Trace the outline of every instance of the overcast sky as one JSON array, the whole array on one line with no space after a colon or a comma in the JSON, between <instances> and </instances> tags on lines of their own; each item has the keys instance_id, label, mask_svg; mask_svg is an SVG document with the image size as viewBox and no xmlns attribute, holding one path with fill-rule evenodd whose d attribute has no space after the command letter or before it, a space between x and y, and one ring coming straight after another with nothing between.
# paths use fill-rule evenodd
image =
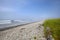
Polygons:
<instances>
[{"instance_id":1,"label":"overcast sky","mask_svg":"<svg viewBox=\"0 0 60 40\"><path fill-rule=\"evenodd\" d=\"M37 20L49 18L60 18L60 0L0 0L0 19L20 19L33 20Z\"/></svg>"}]
</instances>

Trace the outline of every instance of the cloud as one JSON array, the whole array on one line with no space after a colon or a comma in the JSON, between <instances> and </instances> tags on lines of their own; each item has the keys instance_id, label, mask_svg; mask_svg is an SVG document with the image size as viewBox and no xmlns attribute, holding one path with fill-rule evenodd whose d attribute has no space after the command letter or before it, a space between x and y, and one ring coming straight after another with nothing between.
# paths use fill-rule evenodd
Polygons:
<instances>
[{"instance_id":1,"label":"cloud","mask_svg":"<svg viewBox=\"0 0 60 40\"><path fill-rule=\"evenodd\" d=\"M20 6L20 8L25 5L27 4L26 0L0 0L0 12L14 12L19 11L15 8L18 7L19 8Z\"/></svg>"},{"instance_id":2,"label":"cloud","mask_svg":"<svg viewBox=\"0 0 60 40\"><path fill-rule=\"evenodd\" d=\"M0 7L0 11L3 12L16 12L16 10L12 8L4 7Z\"/></svg>"},{"instance_id":3,"label":"cloud","mask_svg":"<svg viewBox=\"0 0 60 40\"><path fill-rule=\"evenodd\" d=\"M0 6L4 6L10 7L21 6L19 7L27 5L29 2L26 0L2 0L4 1L0 1L0 5L1 4Z\"/></svg>"}]
</instances>

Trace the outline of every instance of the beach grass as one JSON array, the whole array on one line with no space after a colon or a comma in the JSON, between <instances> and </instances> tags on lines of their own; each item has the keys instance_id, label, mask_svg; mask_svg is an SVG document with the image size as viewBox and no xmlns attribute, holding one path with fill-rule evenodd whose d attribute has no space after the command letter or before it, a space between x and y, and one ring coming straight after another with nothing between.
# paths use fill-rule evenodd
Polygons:
<instances>
[{"instance_id":1,"label":"beach grass","mask_svg":"<svg viewBox=\"0 0 60 40\"><path fill-rule=\"evenodd\" d=\"M46 27L49 27L51 29L52 35L53 36L55 40L60 40L60 18L55 18L57 19L51 19L45 20L43 25L45 29L44 32L45 30L45 35L47 35L46 32Z\"/></svg>"}]
</instances>

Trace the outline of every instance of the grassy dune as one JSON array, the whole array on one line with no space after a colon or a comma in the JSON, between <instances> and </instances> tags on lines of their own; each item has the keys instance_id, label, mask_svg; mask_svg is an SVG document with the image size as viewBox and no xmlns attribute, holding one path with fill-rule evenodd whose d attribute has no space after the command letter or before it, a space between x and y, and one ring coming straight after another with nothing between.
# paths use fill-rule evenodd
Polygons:
<instances>
[{"instance_id":1,"label":"grassy dune","mask_svg":"<svg viewBox=\"0 0 60 40\"><path fill-rule=\"evenodd\" d=\"M54 40L60 40L60 18L56 18L58 19L49 19L45 21L43 25L44 25L45 29L45 34L46 32L46 27L50 27L52 32L52 36L56 39Z\"/></svg>"}]
</instances>

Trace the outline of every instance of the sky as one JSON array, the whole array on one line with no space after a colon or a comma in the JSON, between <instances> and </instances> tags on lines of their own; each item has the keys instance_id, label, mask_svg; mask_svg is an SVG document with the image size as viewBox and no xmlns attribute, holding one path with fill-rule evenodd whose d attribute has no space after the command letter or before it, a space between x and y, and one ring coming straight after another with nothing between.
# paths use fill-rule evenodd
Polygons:
<instances>
[{"instance_id":1,"label":"sky","mask_svg":"<svg viewBox=\"0 0 60 40\"><path fill-rule=\"evenodd\" d=\"M50 18L60 18L60 0L0 0L0 19L12 19L16 20L14 19L24 20L28 20L33 21L31 20L35 21L33 20L38 20Z\"/></svg>"}]
</instances>

